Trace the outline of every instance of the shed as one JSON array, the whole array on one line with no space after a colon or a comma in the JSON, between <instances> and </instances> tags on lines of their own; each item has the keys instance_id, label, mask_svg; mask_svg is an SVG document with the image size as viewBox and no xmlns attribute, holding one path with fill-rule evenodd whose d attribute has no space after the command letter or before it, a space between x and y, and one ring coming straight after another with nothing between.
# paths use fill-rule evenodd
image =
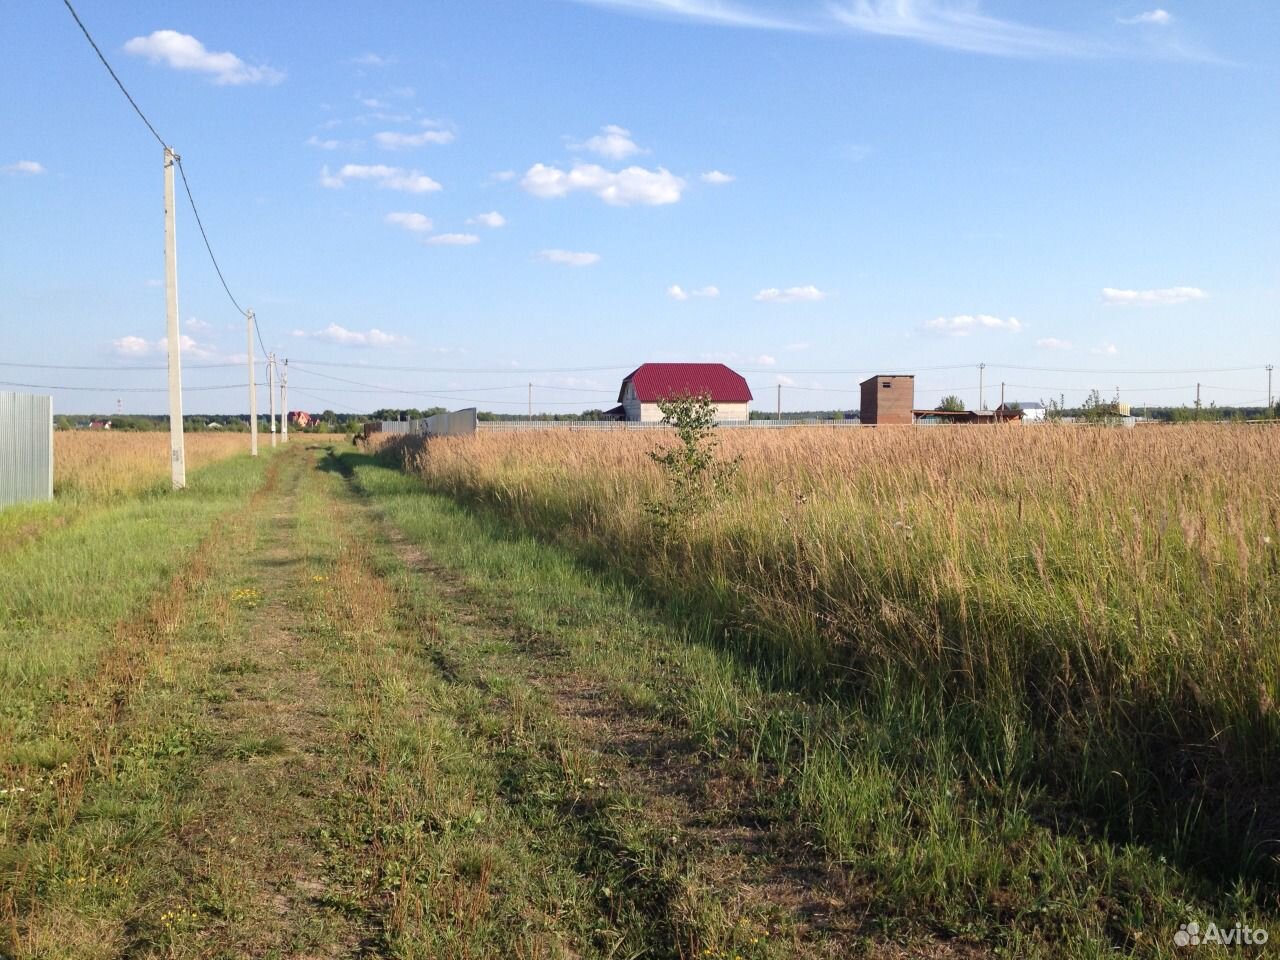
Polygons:
<instances>
[{"instance_id":1,"label":"shed","mask_svg":"<svg viewBox=\"0 0 1280 960\"><path fill-rule=\"evenodd\" d=\"M878 375L861 382L861 423L875 425L898 424L910 425L913 421L914 391L914 375Z\"/></svg>"},{"instance_id":2,"label":"shed","mask_svg":"<svg viewBox=\"0 0 1280 960\"><path fill-rule=\"evenodd\" d=\"M745 421L749 419L749 405L753 397L745 379L722 363L644 363L622 380L618 398L627 421L658 422L664 417L658 406L660 401L680 395L708 395L714 407L717 420Z\"/></svg>"}]
</instances>

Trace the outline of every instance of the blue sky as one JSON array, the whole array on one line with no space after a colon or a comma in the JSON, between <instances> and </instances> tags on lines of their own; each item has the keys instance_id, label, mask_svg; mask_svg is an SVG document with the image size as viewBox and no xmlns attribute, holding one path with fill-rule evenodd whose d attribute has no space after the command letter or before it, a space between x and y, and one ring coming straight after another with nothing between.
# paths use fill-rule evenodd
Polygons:
<instances>
[{"instance_id":1,"label":"blue sky","mask_svg":"<svg viewBox=\"0 0 1280 960\"><path fill-rule=\"evenodd\" d=\"M1262 402L1268 363L1280 359L1280 179L1280 6L1270 2L1128 2L1032 3L889 0L491 0L416 4L78 2L77 10L143 111L181 156L217 256L237 300L255 309L268 346L291 359L291 407L465 406L523 412L531 381L538 410L610 406L625 369L647 360L722 360L746 372L760 407L806 408L855 406L857 380L879 372L916 372L921 404L956 391L973 407L982 361L991 405L1005 380L1009 399L1080 398L1093 385L1137 403L1190 403L1198 380L1207 403ZM160 148L107 75L62 4L48 0L7 9L0 147L2 381L52 385L59 410L164 411L164 322ZM185 201L178 206L180 296L188 387L234 385L245 353L244 324L218 284ZM241 389L191 390L187 411L243 411ZM104 367L100 370L46 370L21 364Z\"/></svg>"}]
</instances>

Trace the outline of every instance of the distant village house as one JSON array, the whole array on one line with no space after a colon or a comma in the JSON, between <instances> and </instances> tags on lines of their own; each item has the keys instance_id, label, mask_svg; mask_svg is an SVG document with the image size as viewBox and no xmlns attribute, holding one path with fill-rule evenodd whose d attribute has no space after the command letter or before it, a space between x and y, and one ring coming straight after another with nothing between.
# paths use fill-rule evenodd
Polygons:
<instances>
[{"instance_id":1,"label":"distant village house","mask_svg":"<svg viewBox=\"0 0 1280 960\"><path fill-rule=\"evenodd\" d=\"M745 421L749 419L749 407L753 396L743 376L720 363L644 363L622 380L618 399L620 405L605 413L609 418L637 422L660 422L663 417L658 402L680 395L707 395L714 406L716 419L720 421Z\"/></svg>"}]
</instances>

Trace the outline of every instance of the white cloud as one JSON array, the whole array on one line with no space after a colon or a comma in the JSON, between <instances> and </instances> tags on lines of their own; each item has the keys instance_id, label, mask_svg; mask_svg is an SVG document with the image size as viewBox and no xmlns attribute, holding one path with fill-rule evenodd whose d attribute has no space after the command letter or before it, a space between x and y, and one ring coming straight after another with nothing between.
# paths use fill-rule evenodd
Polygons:
<instances>
[{"instance_id":1,"label":"white cloud","mask_svg":"<svg viewBox=\"0 0 1280 960\"><path fill-rule=\"evenodd\" d=\"M202 332L210 330L212 325L196 317L192 316L187 319L185 324L186 328L194 332Z\"/></svg>"},{"instance_id":2,"label":"white cloud","mask_svg":"<svg viewBox=\"0 0 1280 960\"><path fill-rule=\"evenodd\" d=\"M683 18L730 26L790 30L803 29L802 25L796 22L756 13L728 0L577 0L581 3L668 18Z\"/></svg>"},{"instance_id":3,"label":"white cloud","mask_svg":"<svg viewBox=\"0 0 1280 960\"><path fill-rule=\"evenodd\" d=\"M649 170L635 165L613 173L596 164L577 164L569 171L539 163L529 169L521 181L521 186L529 193L541 198L562 198L575 191L584 191L594 194L606 203L617 206L674 204L679 201L686 184L684 180L664 168Z\"/></svg>"},{"instance_id":4,"label":"white cloud","mask_svg":"<svg viewBox=\"0 0 1280 960\"><path fill-rule=\"evenodd\" d=\"M544 249L537 254L537 258L545 262L553 263L576 267L581 267L593 265L599 262L601 258L600 254L589 252L579 252L556 249Z\"/></svg>"},{"instance_id":5,"label":"white cloud","mask_svg":"<svg viewBox=\"0 0 1280 960\"><path fill-rule=\"evenodd\" d=\"M310 332L298 329L291 332L294 337L320 340L346 346L365 347L383 347L406 343L406 337L387 333L375 328L365 331L350 330L335 323L331 323L321 330Z\"/></svg>"},{"instance_id":6,"label":"white cloud","mask_svg":"<svg viewBox=\"0 0 1280 960\"><path fill-rule=\"evenodd\" d=\"M570 149L588 151L615 161L620 161L644 151L632 140L630 131L618 125L608 125L601 128L601 133L582 142L570 144Z\"/></svg>"},{"instance_id":7,"label":"white cloud","mask_svg":"<svg viewBox=\"0 0 1280 960\"><path fill-rule=\"evenodd\" d=\"M762 366L775 366L777 362L775 357L766 354L762 354L752 358L755 363Z\"/></svg>"},{"instance_id":8,"label":"white cloud","mask_svg":"<svg viewBox=\"0 0 1280 960\"><path fill-rule=\"evenodd\" d=\"M1161 8L1157 8L1152 10L1140 13L1134 16L1125 18L1118 18L1118 23L1129 25L1150 25L1165 26L1172 22L1173 18L1169 12Z\"/></svg>"},{"instance_id":9,"label":"white cloud","mask_svg":"<svg viewBox=\"0 0 1280 960\"><path fill-rule=\"evenodd\" d=\"M433 221L428 217L418 212L393 212L387 214L384 219L388 224L399 226L408 231L423 233L431 231L433 227Z\"/></svg>"},{"instance_id":10,"label":"white cloud","mask_svg":"<svg viewBox=\"0 0 1280 960\"><path fill-rule=\"evenodd\" d=\"M194 36L170 30L158 30L145 37L139 36L127 41L123 49L129 54L146 57L151 63L162 63L174 69L208 74L216 85L275 84L284 79L284 73L271 67L249 65L231 52L211 52Z\"/></svg>"},{"instance_id":11,"label":"white cloud","mask_svg":"<svg viewBox=\"0 0 1280 960\"><path fill-rule=\"evenodd\" d=\"M1041 348L1053 350L1070 350L1072 346L1071 342L1069 341L1053 337L1036 339L1036 346Z\"/></svg>"},{"instance_id":12,"label":"white cloud","mask_svg":"<svg viewBox=\"0 0 1280 960\"><path fill-rule=\"evenodd\" d=\"M351 62L355 65L380 68L392 65L397 62L395 57L381 55L371 52L367 52L352 59Z\"/></svg>"},{"instance_id":13,"label":"white cloud","mask_svg":"<svg viewBox=\"0 0 1280 960\"><path fill-rule=\"evenodd\" d=\"M776 383L784 387L789 386L796 386L796 381L792 378L782 374L776 374Z\"/></svg>"},{"instance_id":14,"label":"white cloud","mask_svg":"<svg viewBox=\"0 0 1280 960\"><path fill-rule=\"evenodd\" d=\"M451 131L429 127L417 133L406 133L390 131L386 131L375 133L373 139L377 144L385 149L399 149L420 147L429 144L447 145L455 140L455 134Z\"/></svg>"},{"instance_id":15,"label":"white cloud","mask_svg":"<svg viewBox=\"0 0 1280 960\"><path fill-rule=\"evenodd\" d=\"M991 330L1002 330L1013 333L1019 332L1023 325L1015 318L1002 319L991 315L957 315L950 317L938 317L926 323L924 328L953 336L966 336L976 331Z\"/></svg>"},{"instance_id":16,"label":"white cloud","mask_svg":"<svg viewBox=\"0 0 1280 960\"><path fill-rule=\"evenodd\" d=\"M691 290L686 290L678 284L673 284L667 288L667 295L671 298L678 301L685 301L692 297L701 298L717 298L721 295L719 288L713 285L709 285Z\"/></svg>"},{"instance_id":17,"label":"white cloud","mask_svg":"<svg viewBox=\"0 0 1280 960\"><path fill-rule=\"evenodd\" d=\"M713 185L724 185L735 181L736 177L718 170L713 170L701 174L700 179L704 182Z\"/></svg>"},{"instance_id":18,"label":"white cloud","mask_svg":"<svg viewBox=\"0 0 1280 960\"><path fill-rule=\"evenodd\" d=\"M445 233L428 238L425 242L434 245L461 246L467 246L476 244L480 242L480 237L474 234L464 233Z\"/></svg>"},{"instance_id":19,"label":"white cloud","mask_svg":"<svg viewBox=\"0 0 1280 960\"><path fill-rule=\"evenodd\" d=\"M39 162L30 160L21 160L14 163L0 167L0 172L9 174L28 175L37 175L45 173L46 169Z\"/></svg>"},{"instance_id":20,"label":"white cloud","mask_svg":"<svg viewBox=\"0 0 1280 960\"><path fill-rule=\"evenodd\" d=\"M359 141L346 141L338 139L326 138L321 138L313 135L306 140L305 144L309 146L328 151L339 149L346 146L351 146Z\"/></svg>"},{"instance_id":21,"label":"white cloud","mask_svg":"<svg viewBox=\"0 0 1280 960\"><path fill-rule=\"evenodd\" d=\"M1102 298L1105 303L1127 305L1171 305L1205 299L1208 294L1200 288L1183 286L1167 288L1143 290L1104 288L1102 292Z\"/></svg>"},{"instance_id":22,"label":"white cloud","mask_svg":"<svg viewBox=\"0 0 1280 960\"><path fill-rule=\"evenodd\" d=\"M844 27L857 32L912 41L928 45L966 52L998 56L1016 57L1097 55L1105 51L1096 42L1066 33L1029 26L985 14L974 0L844 0L831 7L832 16Z\"/></svg>"},{"instance_id":23,"label":"white cloud","mask_svg":"<svg viewBox=\"0 0 1280 960\"><path fill-rule=\"evenodd\" d=\"M516 179L517 175L516 171L512 170L505 170L496 172L490 175L490 179L496 182L508 182Z\"/></svg>"},{"instance_id":24,"label":"white cloud","mask_svg":"<svg viewBox=\"0 0 1280 960\"><path fill-rule=\"evenodd\" d=\"M378 165L346 164L340 168L336 174L331 173L327 166L322 169L320 181L321 185L330 188L341 188L350 180L366 180L375 182L379 187L414 193L436 192L442 189L441 184L416 170L407 170L403 168Z\"/></svg>"},{"instance_id":25,"label":"white cloud","mask_svg":"<svg viewBox=\"0 0 1280 960\"><path fill-rule=\"evenodd\" d=\"M128 335L112 341L112 350L116 355L127 358L139 358L151 356L166 356L168 352L168 342L166 336L153 341L134 335ZM186 334L181 334L179 340L181 355L199 359L225 359L214 350L198 342ZM199 327L199 321L192 321L195 325L193 329L207 328L208 324Z\"/></svg>"},{"instance_id":26,"label":"white cloud","mask_svg":"<svg viewBox=\"0 0 1280 960\"><path fill-rule=\"evenodd\" d=\"M496 211L491 211L486 213L482 213L470 218L466 222L469 224L476 224L496 229L505 226L507 222L506 218L500 213Z\"/></svg>"},{"instance_id":27,"label":"white cloud","mask_svg":"<svg viewBox=\"0 0 1280 960\"><path fill-rule=\"evenodd\" d=\"M1097 355L1114 355L1118 353L1118 349L1114 343L1105 342L1101 345L1090 349L1090 353Z\"/></svg>"},{"instance_id":28,"label":"white cloud","mask_svg":"<svg viewBox=\"0 0 1280 960\"><path fill-rule=\"evenodd\" d=\"M769 288L763 289L756 294L753 299L758 302L786 303L795 302L813 302L825 299L829 295L815 286L810 285L782 289L776 288Z\"/></svg>"}]
</instances>

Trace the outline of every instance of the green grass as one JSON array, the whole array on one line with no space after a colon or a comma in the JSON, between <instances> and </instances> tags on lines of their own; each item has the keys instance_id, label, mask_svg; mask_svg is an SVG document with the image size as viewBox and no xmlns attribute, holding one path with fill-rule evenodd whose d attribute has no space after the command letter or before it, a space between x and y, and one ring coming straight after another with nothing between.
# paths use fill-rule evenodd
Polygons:
<instances>
[{"instance_id":1,"label":"green grass","mask_svg":"<svg viewBox=\"0 0 1280 960\"><path fill-rule=\"evenodd\" d=\"M502 508L468 509L384 465L357 465L357 481L391 522L468 580L487 602L511 608L514 619L535 637L553 636L575 667L608 683L617 694L696 736L706 752L743 765L760 789L762 805L778 830L813 836L860 892L872 936L907 940L963 938L1015 956L1094 957L1121 951L1146 956L1172 955L1171 936L1188 918L1225 918L1280 923L1266 887L1254 880L1226 881L1168 862L1161 848L1116 836L1050 787L1053 777L1029 777L1023 772L1036 763L1034 732L1018 714L1008 714L1001 737L979 740L952 702L932 695L902 669L887 669L849 693L830 696L763 645L745 646L714 617L699 617L697 604L650 605L644 583L610 568L584 566L574 537L526 525ZM672 624L684 624L686 635L672 638Z\"/></svg>"}]
</instances>

